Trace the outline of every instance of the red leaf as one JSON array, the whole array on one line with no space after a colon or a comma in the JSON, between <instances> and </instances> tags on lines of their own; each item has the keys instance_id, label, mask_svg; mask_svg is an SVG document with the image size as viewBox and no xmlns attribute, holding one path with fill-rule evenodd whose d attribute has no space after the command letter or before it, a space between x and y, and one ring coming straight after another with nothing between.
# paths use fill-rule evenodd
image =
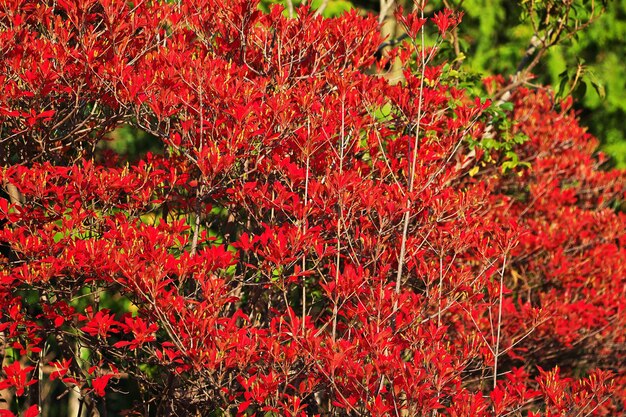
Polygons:
<instances>
[{"instance_id":1,"label":"red leaf","mask_svg":"<svg viewBox=\"0 0 626 417\"><path fill-rule=\"evenodd\" d=\"M32 406L28 408L24 414L24 417L35 417L39 416L39 409L38 405L32 405Z\"/></svg>"},{"instance_id":2,"label":"red leaf","mask_svg":"<svg viewBox=\"0 0 626 417\"><path fill-rule=\"evenodd\" d=\"M105 396L105 389L109 381L114 375L112 374L106 374L104 375L93 379L92 384L94 391L98 396L103 397Z\"/></svg>"}]
</instances>

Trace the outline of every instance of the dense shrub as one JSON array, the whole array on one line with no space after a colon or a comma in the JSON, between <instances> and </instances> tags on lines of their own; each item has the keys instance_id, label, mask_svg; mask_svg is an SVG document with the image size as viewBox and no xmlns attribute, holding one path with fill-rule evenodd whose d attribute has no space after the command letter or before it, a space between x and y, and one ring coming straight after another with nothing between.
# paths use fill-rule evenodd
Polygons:
<instances>
[{"instance_id":1,"label":"dense shrub","mask_svg":"<svg viewBox=\"0 0 626 417\"><path fill-rule=\"evenodd\" d=\"M35 415L54 383L79 393L81 406L92 414L110 411L122 385L136 394L131 408L141 415L346 415L555 416L616 415L624 410L624 353L626 329L625 218L620 206L626 190L623 173L603 171L604 156L594 153L597 143L578 124L568 102L554 103L550 90L518 90L505 105L469 95L436 57L437 47L421 47L421 30L448 31L460 18L444 10L428 22L418 11L401 19L412 39L392 53L405 69L399 83L384 76L385 63L374 60L381 40L376 19L350 13L328 21L301 7L293 20L277 9L263 15L251 0L157 3L83 0L46 2L11 0L0 6L0 126L3 166L0 179L7 192L0 202L4 257L0 271L0 299L5 358L1 388L13 395L12 410ZM95 150L98 142L123 122L156 135L165 151L131 164Z\"/></svg>"}]
</instances>

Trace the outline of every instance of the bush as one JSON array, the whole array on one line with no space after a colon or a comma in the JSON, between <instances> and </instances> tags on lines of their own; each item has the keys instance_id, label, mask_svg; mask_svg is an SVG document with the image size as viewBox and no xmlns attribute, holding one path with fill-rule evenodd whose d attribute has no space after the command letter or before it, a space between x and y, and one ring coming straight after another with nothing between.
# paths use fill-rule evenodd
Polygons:
<instances>
[{"instance_id":1,"label":"bush","mask_svg":"<svg viewBox=\"0 0 626 417\"><path fill-rule=\"evenodd\" d=\"M12 413L50 408L45 392L72 391L89 414L124 413L119 404L140 415L338 415L556 416L613 415L624 411L625 259L624 173L602 170L604 155L593 153L598 143L578 125L568 100L555 104L551 91L518 89L506 104L475 97L461 87L449 66L437 61L437 48L420 45L422 30L444 33L458 24L459 17L445 10L428 21L417 11L401 19L412 39L378 63L374 57L381 40L376 19L351 12L327 21L302 7L291 20L278 7L264 15L251 0L160 3L81 0L48 2L6 1L0 11L2 42L0 120L4 165L0 179L8 192L0 201L4 258L0 272L0 299L5 358L1 388L13 396ZM122 122L142 129L161 140L164 151L131 164L96 149L99 141ZM400 83L385 77L386 60L394 60L404 69ZM487 92L499 85L489 80Z\"/></svg>"}]
</instances>

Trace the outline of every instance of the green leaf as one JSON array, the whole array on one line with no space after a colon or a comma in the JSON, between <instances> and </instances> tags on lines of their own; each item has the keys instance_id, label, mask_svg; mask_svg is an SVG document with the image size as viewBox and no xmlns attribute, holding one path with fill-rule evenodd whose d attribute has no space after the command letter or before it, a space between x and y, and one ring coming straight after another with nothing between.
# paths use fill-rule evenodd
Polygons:
<instances>
[{"instance_id":1,"label":"green leaf","mask_svg":"<svg viewBox=\"0 0 626 417\"><path fill-rule=\"evenodd\" d=\"M503 102L499 107L504 110L507 111L513 111L514 109L514 104L511 102Z\"/></svg>"}]
</instances>

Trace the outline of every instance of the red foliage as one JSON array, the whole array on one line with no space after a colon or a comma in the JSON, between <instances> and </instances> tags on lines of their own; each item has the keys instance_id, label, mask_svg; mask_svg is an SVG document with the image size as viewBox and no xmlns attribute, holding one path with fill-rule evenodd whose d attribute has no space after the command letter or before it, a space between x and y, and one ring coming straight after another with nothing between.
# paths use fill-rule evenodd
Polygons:
<instances>
[{"instance_id":1,"label":"red foliage","mask_svg":"<svg viewBox=\"0 0 626 417\"><path fill-rule=\"evenodd\" d=\"M262 15L251 0L159 2L11 0L0 5L0 125L3 165L0 181L19 190L21 199L0 199L1 239L10 249L0 267L0 330L13 353L41 367L40 355L55 370L47 377L78 388L95 405L122 374L142 387L137 409L191 415L219 410L234 415L416 415L485 416L534 415L610 415L624 411L625 354L626 216L618 209L626 191L625 174L601 169L604 158L564 103L556 106L548 91L519 90L513 96L513 132L499 132L493 140L506 143L510 134L524 134L528 140L509 149L484 146L481 140L492 120L491 105L458 88L429 57L437 51L415 44L398 53L405 70L403 82L393 83L371 69L380 39L376 20L352 13L327 21L301 7L297 19L287 19L278 8ZM97 142L124 121L157 135L167 149L132 165L94 152ZM12 387L22 396L30 369L16 362L3 368L2 388ZM443 33L461 18L445 11L436 15L430 26ZM416 15L403 18L416 37L426 23ZM521 163L502 169L512 151ZM93 353L87 359L76 352L79 346Z\"/></svg>"},{"instance_id":2,"label":"red foliage","mask_svg":"<svg viewBox=\"0 0 626 417\"><path fill-rule=\"evenodd\" d=\"M22 368L19 362L15 361L10 365L4 367L3 371L6 376L4 380L0 384L0 389L5 389L11 387L15 388L17 396L21 396L24 394L26 386L36 383L36 380L28 378L28 373L35 368L31 366Z\"/></svg>"}]
</instances>

